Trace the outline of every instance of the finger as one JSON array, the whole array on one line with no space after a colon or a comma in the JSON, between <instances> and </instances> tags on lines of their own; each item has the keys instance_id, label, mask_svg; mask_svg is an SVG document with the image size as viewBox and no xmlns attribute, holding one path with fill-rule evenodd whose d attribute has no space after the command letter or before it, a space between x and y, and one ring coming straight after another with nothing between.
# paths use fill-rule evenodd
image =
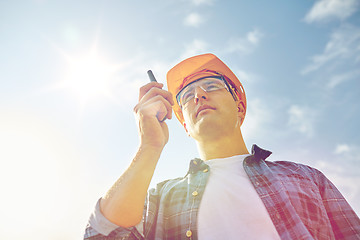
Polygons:
<instances>
[{"instance_id":1,"label":"finger","mask_svg":"<svg viewBox=\"0 0 360 240\"><path fill-rule=\"evenodd\" d=\"M158 96L153 97L148 100L144 102L144 101L137 104L134 109L134 112L137 113L140 111L144 115L157 117L159 121L164 121L166 118L171 119L172 117L172 108L170 103L164 98L160 95L156 95Z\"/></svg>"},{"instance_id":2,"label":"finger","mask_svg":"<svg viewBox=\"0 0 360 240\"><path fill-rule=\"evenodd\" d=\"M164 98L159 96L160 98L160 99L165 106L166 108L166 115L163 117L161 121L164 121L166 119L171 119L172 117L172 106L168 101L168 100Z\"/></svg>"},{"instance_id":3,"label":"finger","mask_svg":"<svg viewBox=\"0 0 360 240\"><path fill-rule=\"evenodd\" d=\"M143 97L150 89L155 88L162 89L163 85L162 83L154 82L150 82L140 88L139 93L139 102Z\"/></svg>"},{"instance_id":4,"label":"finger","mask_svg":"<svg viewBox=\"0 0 360 240\"><path fill-rule=\"evenodd\" d=\"M151 88L151 89L147 91L147 92L142 98L140 101L140 102L147 101L151 98L158 96L158 95L163 97L165 99L172 105L174 105L174 103L172 95L170 92L162 89L156 88Z\"/></svg>"},{"instance_id":5,"label":"finger","mask_svg":"<svg viewBox=\"0 0 360 240\"><path fill-rule=\"evenodd\" d=\"M167 117L167 119L171 119L172 117L172 106L168 101L168 100L159 95L157 95L149 100L146 104L151 105L161 104L157 106L158 110L157 112L157 116L159 119L159 121L164 121Z\"/></svg>"}]
</instances>

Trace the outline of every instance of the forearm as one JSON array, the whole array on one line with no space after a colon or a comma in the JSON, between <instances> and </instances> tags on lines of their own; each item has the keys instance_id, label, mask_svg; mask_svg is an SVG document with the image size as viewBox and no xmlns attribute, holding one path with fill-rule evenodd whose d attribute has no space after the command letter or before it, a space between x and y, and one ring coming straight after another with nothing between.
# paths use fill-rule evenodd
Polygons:
<instances>
[{"instance_id":1,"label":"forearm","mask_svg":"<svg viewBox=\"0 0 360 240\"><path fill-rule=\"evenodd\" d=\"M152 82L140 87L139 102L134 108L135 115L137 120L140 140L140 147L135 157L129 167L100 201L100 208L103 215L109 220L119 226L124 227L129 227L137 225L142 219L144 205L147 192L150 183L157 163L161 153L169 138L168 125L163 121L159 121L158 117L161 119L167 118L171 120L172 110L171 106L174 104L172 94L162 89L163 84Z\"/></svg>"},{"instance_id":2,"label":"forearm","mask_svg":"<svg viewBox=\"0 0 360 240\"><path fill-rule=\"evenodd\" d=\"M135 157L129 167L115 183L101 200L100 207L102 214L109 220L119 226L126 227L134 226L140 222L142 218L144 204L148 188L152 178L156 165L161 153L161 150L148 147L140 147Z\"/></svg>"}]
</instances>

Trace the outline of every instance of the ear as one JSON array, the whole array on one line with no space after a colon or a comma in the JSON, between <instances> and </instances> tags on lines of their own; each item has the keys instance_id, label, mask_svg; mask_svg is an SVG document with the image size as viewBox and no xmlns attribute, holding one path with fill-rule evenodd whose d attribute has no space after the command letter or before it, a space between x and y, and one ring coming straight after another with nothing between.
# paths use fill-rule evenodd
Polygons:
<instances>
[{"instance_id":1,"label":"ear","mask_svg":"<svg viewBox=\"0 0 360 240\"><path fill-rule=\"evenodd\" d=\"M238 115L240 119L244 119L245 118L246 108L245 110L245 105L243 101L244 100L239 100L237 103L238 111Z\"/></svg>"}]
</instances>

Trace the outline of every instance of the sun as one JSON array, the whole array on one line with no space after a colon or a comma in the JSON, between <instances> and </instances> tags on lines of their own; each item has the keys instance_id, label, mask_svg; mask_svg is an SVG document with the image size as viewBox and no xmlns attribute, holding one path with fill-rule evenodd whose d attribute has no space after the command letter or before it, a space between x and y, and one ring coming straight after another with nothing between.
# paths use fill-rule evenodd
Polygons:
<instances>
[{"instance_id":1,"label":"sun","mask_svg":"<svg viewBox=\"0 0 360 240\"><path fill-rule=\"evenodd\" d=\"M113 95L112 90L117 81L116 77L116 73L122 68L122 64L114 64L109 62L98 53L96 44L87 53L80 55L71 55L62 51L63 56L64 55L67 62L67 66L64 71L64 75L61 81L55 84L55 88L69 91L73 95L78 99L80 105L83 106L94 100L98 100L102 98L113 99Z\"/></svg>"}]
</instances>

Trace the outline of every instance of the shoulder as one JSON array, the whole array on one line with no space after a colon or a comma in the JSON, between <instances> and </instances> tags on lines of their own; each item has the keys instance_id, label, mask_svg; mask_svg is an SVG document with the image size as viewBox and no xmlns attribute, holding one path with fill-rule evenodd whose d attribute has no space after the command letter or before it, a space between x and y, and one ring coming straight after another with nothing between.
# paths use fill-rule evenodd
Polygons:
<instances>
[{"instance_id":1,"label":"shoulder","mask_svg":"<svg viewBox=\"0 0 360 240\"><path fill-rule=\"evenodd\" d=\"M275 173L278 175L290 175L294 177L302 177L310 178L315 181L318 181L319 179L324 177L323 173L317 169L304 164L292 162L290 161L265 161L266 165Z\"/></svg>"},{"instance_id":2,"label":"shoulder","mask_svg":"<svg viewBox=\"0 0 360 240\"><path fill-rule=\"evenodd\" d=\"M160 195L164 192L166 192L175 187L184 184L186 177L179 177L177 178L164 180L164 181L157 183L156 187L150 189L149 192L150 195Z\"/></svg>"},{"instance_id":3,"label":"shoulder","mask_svg":"<svg viewBox=\"0 0 360 240\"><path fill-rule=\"evenodd\" d=\"M316 173L320 171L315 168L304 164L303 164L290 161L269 161L265 160L265 162L270 168L283 170L287 170L293 172L301 171L305 172L309 172Z\"/></svg>"}]
</instances>

